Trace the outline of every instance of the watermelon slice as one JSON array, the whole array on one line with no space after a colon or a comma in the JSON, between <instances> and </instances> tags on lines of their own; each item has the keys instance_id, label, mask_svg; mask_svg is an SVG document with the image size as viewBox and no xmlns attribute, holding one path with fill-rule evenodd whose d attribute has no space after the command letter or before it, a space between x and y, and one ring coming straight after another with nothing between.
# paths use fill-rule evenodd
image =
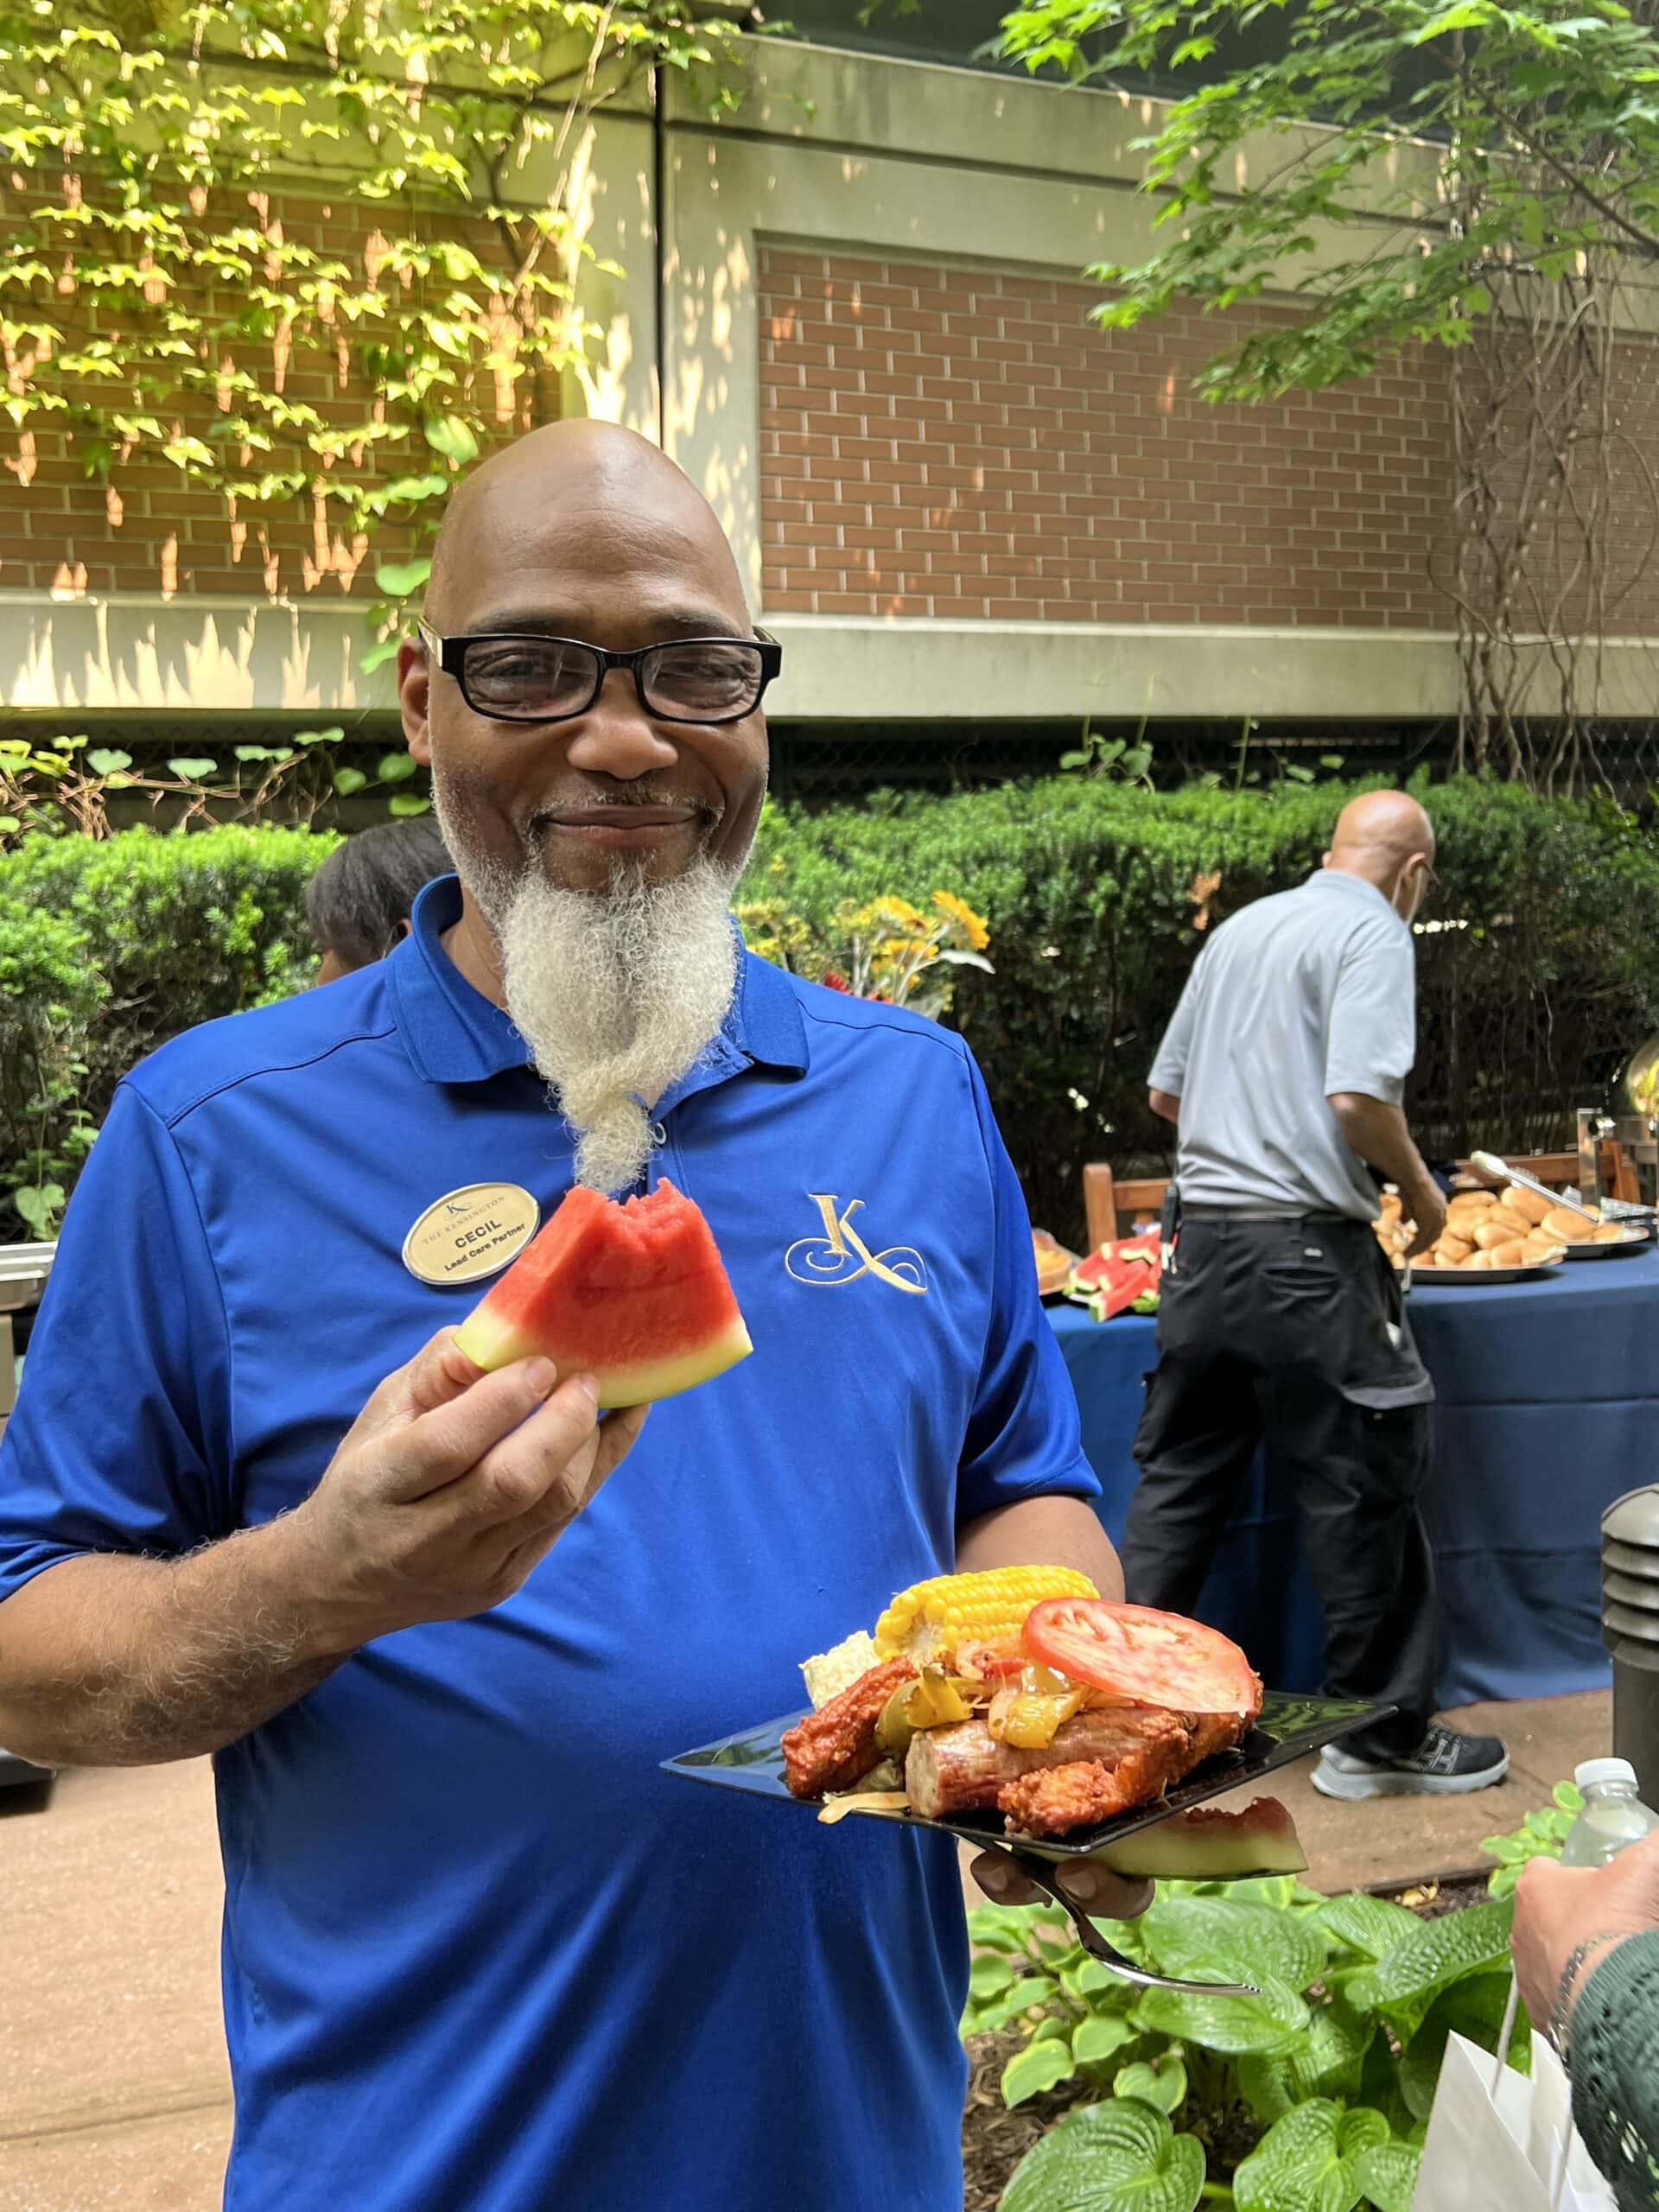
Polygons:
<instances>
[{"instance_id":1,"label":"watermelon slice","mask_svg":"<svg viewBox=\"0 0 1659 2212\"><path fill-rule=\"evenodd\" d=\"M665 1179L648 1195L616 1202L582 1186L571 1189L539 1234L468 1317L457 1338L462 1351L486 1371L537 1353L551 1358L562 1376L586 1370L598 1377L601 1408L663 1400L715 1376L750 1354L752 1344L708 1224L698 1207Z\"/></svg>"},{"instance_id":2,"label":"watermelon slice","mask_svg":"<svg viewBox=\"0 0 1659 2212\"><path fill-rule=\"evenodd\" d=\"M1133 1237L1104 1244L1074 1267L1068 1285L1068 1294L1090 1306L1098 1319L1106 1320L1149 1298L1155 1300L1161 1275L1161 1239L1155 1227Z\"/></svg>"},{"instance_id":3,"label":"watermelon slice","mask_svg":"<svg viewBox=\"0 0 1659 2212\"><path fill-rule=\"evenodd\" d=\"M1238 1813L1205 1807L1195 1808L1134 1833L1091 1853L1114 1872L1127 1878L1211 1881L1302 1872L1308 1864L1289 1811L1280 1801L1264 1796Z\"/></svg>"}]
</instances>

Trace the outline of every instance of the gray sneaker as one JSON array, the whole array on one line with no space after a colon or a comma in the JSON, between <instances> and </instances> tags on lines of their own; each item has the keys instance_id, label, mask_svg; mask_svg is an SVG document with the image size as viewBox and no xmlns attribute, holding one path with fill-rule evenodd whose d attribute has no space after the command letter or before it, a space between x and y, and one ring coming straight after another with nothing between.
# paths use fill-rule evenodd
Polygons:
<instances>
[{"instance_id":1,"label":"gray sneaker","mask_svg":"<svg viewBox=\"0 0 1659 2212\"><path fill-rule=\"evenodd\" d=\"M1509 1770L1509 1755L1503 1744L1497 1738L1465 1736L1440 1723L1431 1723L1424 1738L1413 1751L1389 1758L1370 1757L1334 1745L1325 1747L1311 1777L1313 1788L1326 1797L1349 1801L1416 1794L1453 1795L1470 1793L1501 1783Z\"/></svg>"}]
</instances>

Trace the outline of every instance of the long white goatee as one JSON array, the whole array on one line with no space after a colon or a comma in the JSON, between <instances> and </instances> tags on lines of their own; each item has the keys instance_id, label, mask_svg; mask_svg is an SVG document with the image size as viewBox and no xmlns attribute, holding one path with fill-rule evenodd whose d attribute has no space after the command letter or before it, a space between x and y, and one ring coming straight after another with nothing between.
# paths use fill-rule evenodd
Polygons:
<instances>
[{"instance_id":1,"label":"long white goatee","mask_svg":"<svg viewBox=\"0 0 1659 2212\"><path fill-rule=\"evenodd\" d=\"M730 877L705 860L671 882L658 886L618 875L607 893L590 895L555 889L537 874L521 882L499 932L505 961L505 991L509 1012L578 1139L576 1180L610 1194L638 1182L658 1140L652 1110L665 1091L703 1058L720 1033L736 986L737 944L728 908Z\"/></svg>"}]
</instances>

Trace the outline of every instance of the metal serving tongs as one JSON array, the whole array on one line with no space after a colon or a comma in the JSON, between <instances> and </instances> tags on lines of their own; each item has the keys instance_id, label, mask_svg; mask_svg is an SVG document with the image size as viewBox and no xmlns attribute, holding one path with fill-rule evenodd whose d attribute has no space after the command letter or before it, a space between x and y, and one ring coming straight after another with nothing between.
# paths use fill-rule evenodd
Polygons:
<instances>
[{"instance_id":1,"label":"metal serving tongs","mask_svg":"<svg viewBox=\"0 0 1659 2212\"><path fill-rule=\"evenodd\" d=\"M1470 1166L1484 1176L1497 1180L1516 1183L1548 1201L1552 1206L1560 1206L1600 1225L1605 1218L1600 1210L1588 1205L1580 1196L1559 1193L1529 1171L1509 1165L1500 1156L1487 1151L1476 1151L1470 1157Z\"/></svg>"},{"instance_id":2,"label":"metal serving tongs","mask_svg":"<svg viewBox=\"0 0 1659 2212\"><path fill-rule=\"evenodd\" d=\"M1256 1986L1191 1980L1166 1976L1140 1967L1108 1942L1081 1905L1058 1885L1057 1865L975 1834L972 1839L974 1849L1003 1858L1020 1873L1064 1910L1073 1925L1079 1944L1091 1957L1128 1982L1143 1987L1168 1989L1182 1993L1214 1996L1259 1996Z\"/></svg>"},{"instance_id":3,"label":"metal serving tongs","mask_svg":"<svg viewBox=\"0 0 1659 2212\"><path fill-rule=\"evenodd\" d=\"M1560 1206L1600 1228L1608 1221L1653 1221L1656 1209L1649 1205L1634 1205L1627 1199L1601 1199L1601 1205L1587 1205L1576 1195L1554 1189L1522 1168L1513 1168L1496 1153L1470 1153L1468 1165L1507 1184L1516 1184Z\"/></svg>"}]
</instances>

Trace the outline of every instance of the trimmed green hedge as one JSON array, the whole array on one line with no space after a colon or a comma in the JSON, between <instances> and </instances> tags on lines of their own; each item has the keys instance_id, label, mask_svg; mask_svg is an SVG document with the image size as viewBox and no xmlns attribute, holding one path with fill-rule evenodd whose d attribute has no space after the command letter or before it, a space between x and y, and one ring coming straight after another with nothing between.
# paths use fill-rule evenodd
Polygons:
<instances>
[{"instance_id":1,"label":"trimmed green hedge","mask_svg":"<svg viewBox=\"0 0 1659 2212\"><path fill-rule=\"evenodd\" d=\"M824 922L840 901L892 888L918 902L938 887L957 893L989 919L995 979L966 975L957 988L954 1017L977 1052L1036 1219L1067 1237L1081 1233L1080 1168L1090 1158L1161 1166L1169 1133L1146 1109L1144 1078L1203 936L1196 925L1300 880L1320 862L1338 807L1363 785L1328 784L1240 793L1195 787L1168 794L1107 780L1061 777L976 792L898 799L885 810L766 816L745 894L783 900L812 922ZM1604 1076L1659 1020L1659 847L1611 805L1549 801L1519 787L1464 779L1421 791L1439 828L1438 871L1446 887L1419 941L1419 1070L1408 1105L1434 1156L1460 1156L1479 1144L1521 1150L1568 1141L1573 1109L1596 1101Z\"/></svg>"},{"instance_id":2,"label":"trimmed green hedge","mask_svg":"<svg viewBox=\"0 0 1659 2212\"><path fill-rule=\"evenodd\" d=\"M303 917L303 887L338 837L276 827L219 827L181 836L135 828L101 840L32 835L0 856L0 1240L52 1232L54 1201L5 1199L15 1191L67 1192L86 1149L86 1132L101 1118L121 1074L170 1036L204 1020L285 995L308 982L316 960Z\"/></svg>"},{"instance_id":3,"label":"trimmed green hedge","mask_svg":"<svg viewBox=\"0 0 1659 2212\"><path fill-rule=\"evenodd\" d=\"M1350 785L1160 793L1098 779L1060 778L952 796L882 797L869 808L807 815L768 809L742 896L780 904L821 926L842 902L893 892L923 905L936 887L959 893L990 920L995 977L961 971L954 1015L977 1052L1037 1219L1068 1237L1080 1234L1080 1168L1086 1160L1160 1161L1166 1134L1145 1109L1145 1071L1203 936L1197 927L1316 868ZM1409 1105L1427 1148L1446 1156L1485 1143L1518 1150L1567 1141L1572 1111L1659 1020L1659 845L1611 806L1545 800L1519 788L1464 780L1424 792L1439 827L1444 897L1420 941L1420 1071ZM0 1189L73 1180L74 1105L96 1120L124 1067L180 1028L280 995L308 981L312 956L302 918L303 883L336 840L294 830L223 828L169 838L133 830L101 842L31 837L0 860ZM0 1222L0 1236L28 1234L22 1221Z\"/></svg>"}]
</instances>

